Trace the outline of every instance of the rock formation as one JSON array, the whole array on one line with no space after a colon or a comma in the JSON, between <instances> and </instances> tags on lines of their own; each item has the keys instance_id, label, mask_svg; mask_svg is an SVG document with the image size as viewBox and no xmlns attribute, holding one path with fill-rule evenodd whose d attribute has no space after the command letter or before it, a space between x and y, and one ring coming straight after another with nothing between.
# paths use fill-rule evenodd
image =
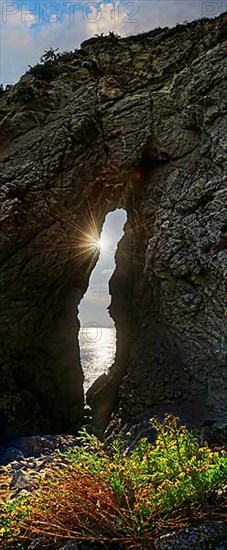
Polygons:
<instances>
[{"instance_id":1,"label":"rock formation","mask_svg":"<svg viewBox=\"0 0 227 550\"><path fill-rule=\"evenodd\" d=\"M104 427L114 409L121 424L135 422L151 414L171 410L196 422L222 421L226 413L227 332L226 309L227 228L226 155L226 42L227 18L225 14L216 19L199 21L169 29L158 29L137 36L120 39L112 34L91 39L83 43L80 50L55 57L25 74L18 83L0 97L1 226L0 241L1 274L0 293L1 297L0 352L1 385L0 410L2 436L17 433L56 433L72 431L79 422L83 411L83 378L79 360L77 306L87 287L90 274L97 260L95 253L82 254L83 231L90 233L92 219L100 232L106 213L123 206L129 215L125 233L117 253L117 267L110 283L112 296L111 313L116 323L118 348L115 363L109 376L94 386L89 398L97 424Z\"/></svg>"}]
</instances>

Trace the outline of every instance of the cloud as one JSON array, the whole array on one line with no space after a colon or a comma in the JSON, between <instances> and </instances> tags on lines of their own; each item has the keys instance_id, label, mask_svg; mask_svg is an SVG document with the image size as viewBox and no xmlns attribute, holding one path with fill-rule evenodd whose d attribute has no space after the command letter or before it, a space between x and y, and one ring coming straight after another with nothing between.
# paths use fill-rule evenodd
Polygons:
<instances>
[{"instance_id":1,"label":"cloud","mask_svg":"<svg viewBox=\"0 0 227 550\"><path fill-rule=\"evenodd\" d=\"M217 16L223 8L223 4L221 0L214 2L195 1L163 0L137 0L130 2L124 0L116 1L100 0L96 2L67 0L68 2L57 1L46 4L42 2L23 2L22 6L26 6L26 10L21 6L20 2L7 2L3 3L8 8L8 13L2 12L1 31L1 80L5 83L14 83L27 69L29 64L34 65L47 48L51 47L63 50L72 50L78 47L83 40L96 34L102 33L107 34L111 31L124 36L150 30L155 27L168 25L173 26L178 22L200 18L204 16ZM13 6L17 6L17 10L12 11Z\"/></svg>"},{"instance_id":2,"label":"cloud","mask_svg":"<svg viewBox=\"0 0 227 550\"><path fill-rule=\"evenodd\" d=\"M101 2L93 6L91 5L90 11L87 14L87 19L86 24L88 35L100 34L102 33L107 34L111 31L122 36L126 36L128 34L133 34L135 30L138 20L136 16L139 10L139 2L132 2L132 11L135 12L135 17L133 16L129 18L126 7L130 3L115 2Z\"/></svg>"},{"instance_id":3,"label":"cloud","mask_svg":"<svg viewBox=\"0 0 227 550\"><path fill-rule=\"evenodd\" d=\"M125 0L119 1L107 2L101 1L93 3L87 13L87 32L91 35L103 33L106 34L111 31L124 36L145 32L160 26L174 26L177 22L181 23L204 17L217 16L223 9L223 2L220 0L216 2L208 2L201 0L182 1L176 0L133 0L129 2Z\"/></svg>"},{"instance_id":4,"label":"cloud","mask_svg":"<svg viewBox=\"0 0 227 550\"><path fill-rule=\"evenodd\" d=\"M6 19L3 18L1 26L1 64L0 62L1 69L1 81L8 83L13 83L24 70L25 66L27 69L27 64L25 61L31 46L31 26L34 22L34 18L30 17L30 18L26 25L22 21L21 17L22 13L19 11ZM34 52L36 47L34 43Z\"/></svg>"},{"instance_id":5,"label":"cloud","mask_svg":"<svg viewBox=\"0 0 227 550\"><path fill-rule=\"evenodd\" d=\"M74 21L70 21L68 12L62 15L59 21L54 14L50 14L51 22L47 23L45 19L41 17L36 18L35 14L18 8L17 12L10 14L6 14L2 17L1 32L1 57L0 61L1 69L0 80L6 84L13 83L18 80L20 76L28 70L28 65L33 65L38 62L42 54L51 47L63 50L72 50L80 46L80 43L88 36L86 26L86 22L82 17L82 12L79 12L77 17L74 17Z\"/></svg>"}]
</instances>

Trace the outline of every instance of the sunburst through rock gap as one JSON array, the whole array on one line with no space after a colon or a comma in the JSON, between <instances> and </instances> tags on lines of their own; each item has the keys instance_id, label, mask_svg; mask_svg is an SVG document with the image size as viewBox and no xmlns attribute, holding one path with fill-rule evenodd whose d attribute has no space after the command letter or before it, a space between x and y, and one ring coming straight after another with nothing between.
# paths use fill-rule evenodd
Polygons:
<instances>
[{"instance_id":1,"label":"sunburst through rock gap","mask_svg":"<svg viewBox=\"0 0 227 550\"><path fill-rule=\"evenodd\" d=\"M116 335L114 323L108 312L108 307L110 303L110 296L108 283L115 268L115 261L114 257L118 243L123 235L123 230L127 217L125 210L119 209L107 214L99 240L95 240L92 244L99 249L100 253L99 258L90 278L88 289L79 306L79 317L80 323L79 340L81 363L84 374L84 388L85 392L101 374L108 372L114 360L116 348Z\"/></svg>"}]
</instances>

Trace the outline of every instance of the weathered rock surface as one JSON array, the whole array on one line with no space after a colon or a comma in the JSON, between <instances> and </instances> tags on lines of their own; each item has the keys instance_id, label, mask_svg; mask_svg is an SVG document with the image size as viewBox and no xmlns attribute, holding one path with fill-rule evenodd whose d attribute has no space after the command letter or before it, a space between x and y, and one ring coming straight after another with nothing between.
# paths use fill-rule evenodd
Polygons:
<instances>
[{"instance_id":1,"label":"weathered rock surface","mask_svg":"<svg viewBox=\"0 0 227 550\"><path fill-rule=\"evenodd\" d=\"M123 205L129 215L126 230L117 254L117 268L110 285L112 296L111 313L116 323L118 346L116 361L109 378L89 395L96 424L103 428L118 403L120 411L115 417L117 425L138 421L155 413L171 410L194 422L220 422L226 415L227 302L226 298L227 238L226 143L226 38L227 18L225 14L214 20L204 20L172 29L160 29L144 34L119 40L111 36L93 39L83 44L81 50L56 62L55 73L47 80L27 74L0 99L1 224L0 245L1 276L0 285L1 307L0 341L1 395L0 399L2 436L40 432L61 433L74 430L83 412L83 378L79 360L77 306L88 285L89 276L97 258L93 253L81 254L84 243L81 231L90 232L93 219L99 232L107 212Z\"/></svg>"},{"instance_id":2,"label":"weathered rock surface","mask_svg":"<svg viewBox=\"0 0 227 550\"><path fill-rule=\"evenodd\" d=\"M217 522L205 523L196 527L190 527L178 532L161 537L155 544L155 550L188 550L190 547L190 550L225 550L227 547L226 541L227 535L227 525L226 523L215 521Z\"/></svg>"}]
</instances>

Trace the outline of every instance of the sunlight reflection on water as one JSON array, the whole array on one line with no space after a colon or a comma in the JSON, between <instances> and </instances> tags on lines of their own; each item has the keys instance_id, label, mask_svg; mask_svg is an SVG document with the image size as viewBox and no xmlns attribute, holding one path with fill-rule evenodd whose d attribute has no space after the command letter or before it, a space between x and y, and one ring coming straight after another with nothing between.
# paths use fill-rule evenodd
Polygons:
<instances>
[{"instance_id":1,"label":"sunlight reflection on water","mask_svg":"<svg viewBox=\"0 0 227 550\"><path fill-rule=\"evenodd\" d=\"M79 339L81 363L85 378L84 383L84 390L87 391L88 389L101 374L108 372L109 367L111 366L114 360L116 347L116 333L115 328L102 328L97 325L93 327L81 327L79 334Z\"/></svg>"}]
</instances>

